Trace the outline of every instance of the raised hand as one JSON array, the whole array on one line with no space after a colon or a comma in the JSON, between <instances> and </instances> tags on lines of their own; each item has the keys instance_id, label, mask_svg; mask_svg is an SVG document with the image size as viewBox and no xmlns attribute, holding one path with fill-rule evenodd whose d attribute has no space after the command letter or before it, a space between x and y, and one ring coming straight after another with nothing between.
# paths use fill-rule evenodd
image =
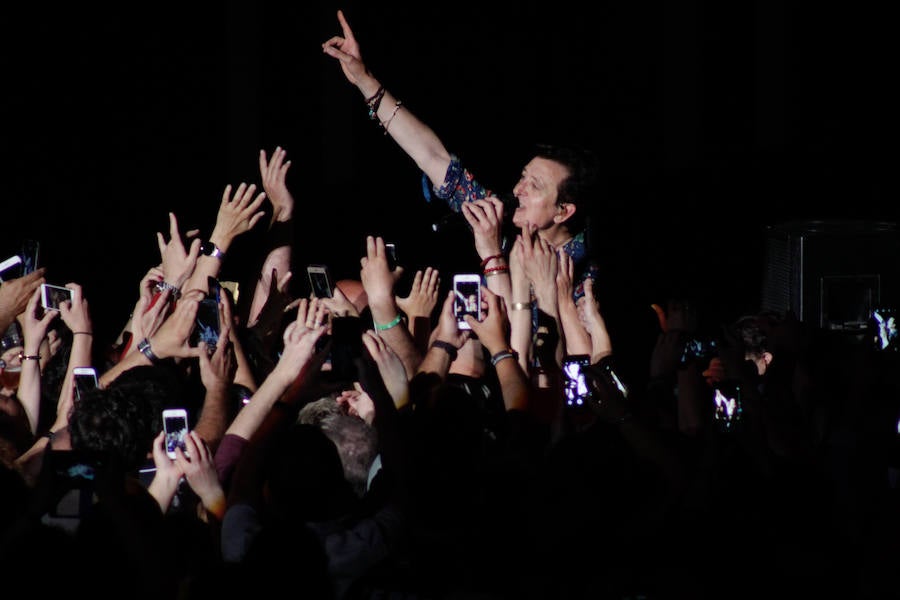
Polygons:
<instances>
[{"instance_id":1,"label":"raised hand","mask_svg":"<svg viewBox=\"0 0 900 600\"><path fill-rule=\"evenodd\" d=\"M343 73L350 83L358 85L361 79L366 73L366 67L362 60L358 43L342 11L338 9L337 17L342 29L342 35L332 37L322 44L323 51L339 61Z\"/></svg>"},{"instance_id":2,"label":"raised hand","mask_svg":"<svg viewBox=\"0 0 900 600\"><path fill-rule=\"evenodd\" d=\"M176 458L174 462L191 488L197 495L205 509L221 519L224 515L226 504L225 494L217 474L213 453L207 444L196 431L190 431L185 437L185 446L189 459L180 447L176 447Z\"/></svg>"},{"instance_id":3,"label":"raised hand","mask_svg":"<svg viewBox=\"0 0 900 600\"><path fill-rule=\"evenodd\" d=\"M157 240L162 262L160 266L164 281L179 290L188 279L193 272L199 255L201 242L199 238L194 238L187 250L184 245L175 214L169 212L169 230L170 238L167 243L162 232L157 232Z\"/></svg>"},{"instance_id":4,"label":"raised hand","mask_svg":"<svg viewBox=\"0 0 900 600\"><path fill-rule=\"evenodd\" d=\"M285 161L286 151L279 146L273 151L271 160L268 160L265 150L260 150L259 163L260 173L264 190L273 208L272 221L280 220L284 221L292 218L294 206L294 199L286 186L286 176L292 161Z\"/></svg>"},{"instance_id":5,"label":"raised hand","mask_svg":"<svg viewBox=\"0 0 900 600\"><path fill-rule=\"evenodd\" d=\"M409 293L405 298L397 297L396 301L398 306L407 316L411 323L416 317L430 318L437 303L440 283L439 271L431 267L427 267L424 272L420 269L416 273Z\"/></svg>"},{"instance_id":6,"label":"raised hand","mask_svg":"<svg viewBox=\"0 0 900 600\"><path fill-rule=\"evenodd\" d=\"M26 310L27 305L35 290L40 288L41 284L46 283L44 275L46 269L40 268L24 276L4 281L0 286L0 331L5 331L16 317Z\"/></svg>"},{"instance_id":7,"label":"raised hand","mask_svg":"<svg viewBox=\"0 0 900 600\"><path fill-rule=\"evenodd\" d=\"M473 232L476 250L481 259L501 254L502 227L504 215L504 206L500 198L492 197L462 203L461 212L471 227Z\"/></svg>"},{"instance_id":8,"label":"raised hand","mask_svg":"<svg viewBox=\"0 0 900 600\"><path fill-rule=\"evenodd\" d=\"M319 299L321 304L325 307L330 314L335 317L341 317L350 316L359 317L359 311L353 303L348 299L339 286L336 285L333 290L333 297Z\"/></svg>"},{"instance_id":9,"label":"raised hand","mask_svg":"<svg viewBox=\"0 0 900 600\"><path fill-rule=\"evenodd\" d=\"M391 396L395 405L398 409L407 404L409 400L409 382L404 364L397 354L377 335L370 330L363 333L363 343L375 362L386 388Z\"/></svg>"},{"instance_id":10,"label":"raised hand","mask_svg":"<svg viewBox=\"0 0 900 600\"><path fill-rule=\"evenodd\" d=\"M81 285L76 283L68 283L64 286L72 290L71 296L71 300L61 304L59 313L62 320L72 332L85 332L90 334L94 333L87 300L83 297L83 290Z\"/></svg>"},{"instance_id":11,"label":"raised hand","mask_svg":"<svg viewBox=\"0 0 900 600\"><path fill-rule=\"evenodd\" d=\"M232 188L230 184L225 187L216 220L210 240L215 242L224 252L235 237L252 229L265 213L260 208L266 197L266 192L261 192L254 197L257 185L241 183L234 192L232 198Z\"/></svg>"},{"instance_id":12,"label":"raised hand","mask_svg":"<svg viewBox=\"0 0 900 600\"><path fill-rule=\"evenodd\" d=\"M464 318L483 345L492 355L510 348L510 329L507 310L503 298L482 286L482 299L487 308L481 321L476 320L472 315L466 314Z\"/></svg>"},{"instance_id":13,"label":"raised hand","mask_svg":"<svg viewBox=\"0 0 900 600\"><path fill-rule=\"evenodd\" d=\"M338 404L345 408L348 414L359 417L365 421L370 425L374 422L375 412L374 400L363 390L357 381L354 385L354 390L344 390L337 396L336 400Z\"/></svg>"},{"instance_id":14,"label":"raised hand","mask_svg":"<svg viewBox=\"0 0 900 600\"><path fill-rule=\"evenodd\" d=\"M283 350L278 362L269 376L278 378L285 386L289 385L301 375L307 372L311 369L320 367L325 356L320 356L318 361L312 360L316 354L315 348L316 343L326 330L326 315L324 305L320 306L317 299L311 299L301 298L299 302L297 318L286 327L283 333Z\"/></svg>"}]
</instances>

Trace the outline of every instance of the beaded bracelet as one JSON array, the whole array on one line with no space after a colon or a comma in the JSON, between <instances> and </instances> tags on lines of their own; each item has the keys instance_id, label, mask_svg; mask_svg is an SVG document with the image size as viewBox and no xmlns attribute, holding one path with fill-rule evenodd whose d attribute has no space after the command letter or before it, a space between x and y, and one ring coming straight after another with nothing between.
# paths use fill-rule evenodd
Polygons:
<instances>
[{"instance_id":1,"label":"beaded bracelet","mask_svg":"<svg viewBox=\"0 0 900 600\"><path fill-rule=\"evenodd\" d=\"M384 123L380 123L384 130L383 134L386 135L388 134L388 129L394 117L400 109L402 105L402 101L397 101L394 110L391 115Z\"/></svg>"},{"instance_id":2,"label":"beaded bracelet","mask_svg":"<svg viewBox=\"0 0 900 600\"><path fill-rule=\"evenodd\" d=\"M373 323L377 331L384 331L392 328L396 326L401 322L402 318L399 313L393 320L386 324Z\"/></svg>"},{"instance_id":3,"label":"beaded bracelet","mask_svg":"<svg viewBox=\"0 0 900 600\"><path fill-rule=\"evenodd\" d=\"M499 266L488 268L483 271L484 276L486 277L509 271L509 267L506 265L499 265Z\"/></svg>"},{"instance_id":4,"label":"beaded bracelet","mask_svg":"<svg viewBox=\"0 0 900 600\"><path fill-rule=\"evenodd\" d=\"M481 261L480 266L483 270L490 261L497 259L503 259L505 258L504 254L499 254L493 255L485 258Z\"/></svg>"},{"instance_id":5,"label":"beaded bracelet","mask_svg":"<svg viewBox=\"0 0 900 600\"><path fill-rule=\"evenodd\" d=\"M366 102L369 108L368 115L371 120L376 120L379 107L385 93L385 89L381 85L375 95Z\"/></svg>"},{"instance_id":6,"label":"beaded bracelet","mask_svg":"<svg viewBox=\"0 0 900 600\"><path fill-rule=\"evenodd\" d=\"M494 354L491 358L491 363L494 367L501 361L508 358L513 358L518 361L519 354L512 350L505 350Z\"/></svg>"}]
</instances>

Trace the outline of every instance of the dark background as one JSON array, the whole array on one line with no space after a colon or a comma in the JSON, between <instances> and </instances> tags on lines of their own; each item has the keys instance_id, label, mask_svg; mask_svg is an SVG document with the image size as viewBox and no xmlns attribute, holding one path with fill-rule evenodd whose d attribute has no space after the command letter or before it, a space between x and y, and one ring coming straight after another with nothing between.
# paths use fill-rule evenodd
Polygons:
<instances>
[{"instance_id":1,"label":"dark background","mask_svg":"<svg viewBox=\"0 0 900 600\"><path fill-rule=\"evenodd\" d=\"M340 31L335 12L341 6L357 34L367 66L406 106L428 124L488 188L510 191L534 142L574 142L589 146L605 157L607 193L593 205L594 245L606 268L605 293L647 305L683 288L715 301L727 318L758 303L765 227L774 223L811 219L896 220L896 185L888 171L896 64L889 50L889 21L880 4L687 1L673 3L538 1L490 3L465 0L451 3L351 2L226 2L207 9L161 2L104 7L82 4L4 8L0 58L3 76L0 168L3 178L4 258L27 236L40 239L49 283L81 282L99 330L117 332L133 306L140 277L159 260L156 231L168 232L167 211L175 212L183 228L210 232L225 184L259 181L257 152L283 146L292 162L288 182L296 200L295 283L305 287L305 263L329 263L336 278L356 277L367 233L394 240L409 274L429 264L440 268L447 283L453 271L477 269L465 232L436 234L431 227L444 208L424 203L416 165L367 117L363 99L319 45ZM256 231L239 240L222 276L235 279L261 238Z\"/></svg>"}]
</instances>

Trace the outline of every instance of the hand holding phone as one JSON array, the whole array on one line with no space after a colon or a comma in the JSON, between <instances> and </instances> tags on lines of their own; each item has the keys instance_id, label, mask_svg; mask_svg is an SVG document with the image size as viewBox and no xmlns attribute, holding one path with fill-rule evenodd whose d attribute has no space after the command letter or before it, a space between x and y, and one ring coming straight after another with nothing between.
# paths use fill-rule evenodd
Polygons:
<instances>
[{"instance_id":1,"label":"hand holding phone","mask_svg":"<svg viewBox=\"0 0 900 600\"><path fill-rule=\"evenodd\" d=\"M98 380L96 370L92 367L76 367L73 369L75 401L79 401L88 393L92 390L98 387Z\"/></svg>"},{"instance_id":2,"label":"hand holding phone","mask_svg":"<svg viewBox=\"0 0 900 600\"><path fill-rule=\"evenodd\" d=\"M219 283L214 277L208 277L208 283L209 291L205 298L201 300L198 306L195 325L191 335L190 346L197 346L201 341L206 343L208 350L213 353L217 347L221 330L221 324L219 312L219 305L221 301L221 288Z\"/></svg>"},{"instance_id":3,"label":"hand holding phone","mask_svg":"<svg viewBox=\"0 0 900 600\"><path fill-rule=\"evenodd\" d=\"M307 266L307 272L312 292L315 298L332 298L334 286L327 266L319 264L312 264Z\"/></svg>"},{"instance_id":4,"label":"hand holding phone","mask_svg":"<svg viewBox=\"0 0 900 600\"><path fill-rule=\"evenodd\" d=\"M62 303L67 301L71 303L72 299L72 290L66 287L53 285L45 283L41 285L41 301L42 307L46 310L59 310Z\"/></svg>"},{"instance_id":5,"label":"hand holding phone","mask_svg":"<svg viewBox=\"0 0 900 600\"><path fill-rule=\"evenodd\" d=\"M171 409L164 409L162 414L165 437L165 447L168 458L174 459L177 457L176 448L181 448L186 455L186 445L184 440L188 433L188 421L186 408L173 408Z\"/></svg>"},{"instance_id":6,"label":"hand holding phone","mask_svg":"<svg viewBox=\"0 0 900 600\"><path fill-rule=\"evenodd\" d=\"M459 330L469 330L471 328L464 318L466 314L473 316L478 322L482 320L481 304L482 299L481 294L481 275L477 274L456 274L453 278L454 304L454 313L456 317Z\"/></svg>"}]
</instances>

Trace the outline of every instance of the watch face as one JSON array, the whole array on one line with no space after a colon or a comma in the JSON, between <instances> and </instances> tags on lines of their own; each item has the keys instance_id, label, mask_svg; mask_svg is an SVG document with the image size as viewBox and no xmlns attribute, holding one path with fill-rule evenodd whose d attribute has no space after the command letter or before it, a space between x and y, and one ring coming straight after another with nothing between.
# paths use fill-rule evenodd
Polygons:
<instances>
[{"instance_id":1,"label":"watch face","mask_svg":"<svg viewBox=\"0 0 900 600\"><path fill-rule=\"evenodd\" d=\"M215 249L215 245L208 241L204 241L201 243L200 250L201 254L208 256L212 255Z\"/></svg>"}]
</instances>

